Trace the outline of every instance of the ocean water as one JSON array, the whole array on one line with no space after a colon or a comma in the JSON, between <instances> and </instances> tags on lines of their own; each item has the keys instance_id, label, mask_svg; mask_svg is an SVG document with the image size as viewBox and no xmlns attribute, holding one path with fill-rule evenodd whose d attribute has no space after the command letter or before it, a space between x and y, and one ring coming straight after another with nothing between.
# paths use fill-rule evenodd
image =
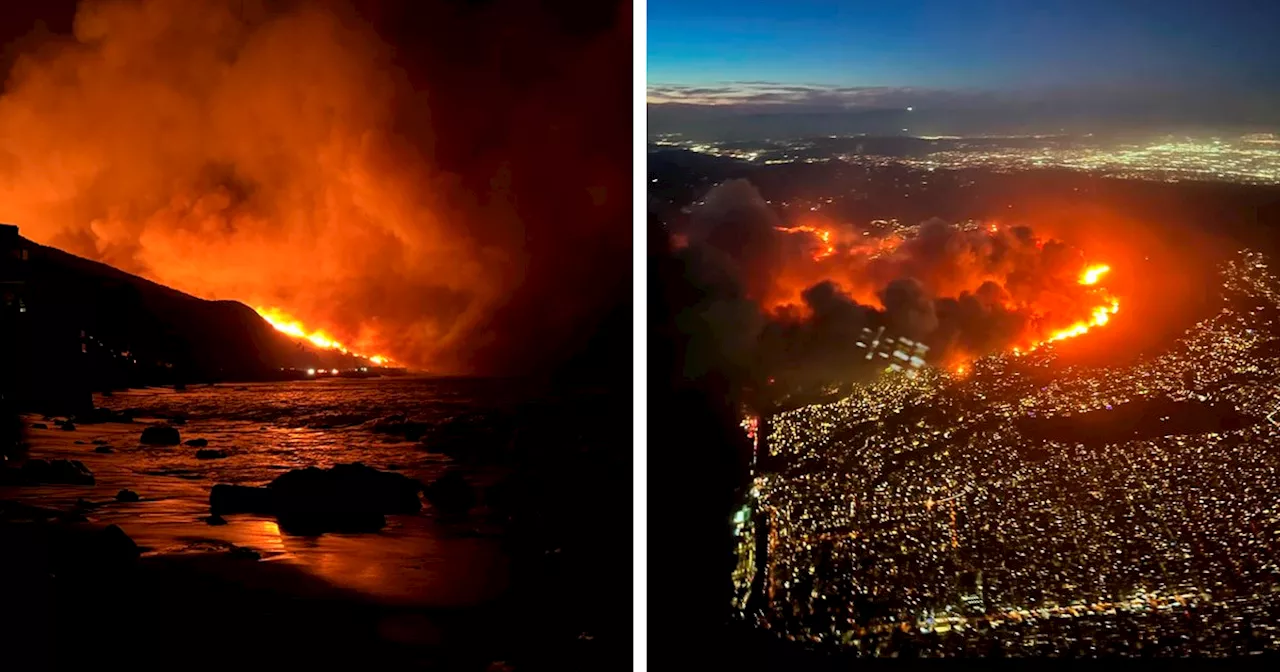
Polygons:
<instances>
[{"instance_id":1,"label":"ocean water","mask_svg":"<svg viewBox=\"0 0 1280 672\"><path fill-rule=\"evenodd\" d=\"M254 549L265 562L285 562L332 585L397 607L462 608L501 604L537 612L560 635L589 639L623 613L616 600L629 593L629 523L630 399L599 390L555 388L516 380L405 378L345 379L196 387L180 392L165 388L133 390L95 398L95 405L115 410L134 409L136 422L83 425L68 433L55 427L29 430L30 457L79 459L95 473L97 485L0 488L0 497L65 509L82 497L99 505L85 513L93 522L118 524L151 555L220 552L234 546ZM207 524L209 491L215 483L262 485L291 469L351 462L390 469L428 483L450 470L459 470L478 490L481 505L463 520L439 516L427 502L419 515L389 515L386 528L373 533L296 536L281 531L273 517L228 514L225 526ZM223 459L197 460L193 446L151 447L138 443L144 425L176 417L186 419L179 428L183 441L200 437L230 454ZM390 433L378 429L393 415L412 422L408 432ZM117 502L115 492L127 488L139 494L140 502ZM115 452L96 453L94 441L105 441ZM617 591L599 589L602 581L615 581Z\"/></svg>"}]
</instances>

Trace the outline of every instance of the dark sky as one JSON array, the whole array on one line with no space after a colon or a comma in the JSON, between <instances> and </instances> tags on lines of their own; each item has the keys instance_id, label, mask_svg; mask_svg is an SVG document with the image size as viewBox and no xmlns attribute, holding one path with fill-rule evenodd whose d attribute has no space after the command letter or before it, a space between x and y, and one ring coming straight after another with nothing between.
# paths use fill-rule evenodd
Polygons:
<instances>
[{"instance_id":1,"label":"dark sky","mask_svg":"<svg viewBox=\"0 0 1280 672\"><path fill-rule=\"evenodd\" d=\"M1280 42L1275 36L1280 20L1280 2L1217 1L1009 0L885 2L841 2L837 0L768 0L752 3L717 0L655 0L649 4L648 64L651 102L783 104L836 108L847 106L972 106L985 102L1013 105L1064 100L1103 107L1158 100L1163 104L1217 105L1230 116L1244 110L1264 113L1275 103L1280 85Z\"/></svg>"}]
</instances>

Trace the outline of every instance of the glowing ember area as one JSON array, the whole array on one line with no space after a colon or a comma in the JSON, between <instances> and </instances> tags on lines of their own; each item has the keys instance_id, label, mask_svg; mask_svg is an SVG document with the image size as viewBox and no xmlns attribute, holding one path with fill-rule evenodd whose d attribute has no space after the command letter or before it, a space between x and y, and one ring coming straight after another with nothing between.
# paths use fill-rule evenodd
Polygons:
<instances>
[{"instance_id":1,"label":"glowing ember area","mask_svg":"<svg viewBox=\"0 0 1280 672\"><path fill-rule=\"evenodd\" d=\"M1106 304L1093 308L1090 319L1077 322L1066 328L1055 331L1045 340L1032 346L1030 350L1035 350L1038 346L1071 338L1088 333L1093 328L1103 326L1109 322L1111 315L1118 313L1119 309L1119 300L1113 297L1108 297ZM1080 276L1079 284L1085 286L1096 286L1101 277L1111 270L1108 265L1096 265L1085 269ZM1101 294L1106 295L1106 290L1099 288Z\"/></svg>"},{"instance_id":2,"label":"glowing ember area","mask_svg":"<svg viewBox=\"0 0 1280 672\"><path fill-rule=\"evenodd\" d=\"M269 324L277 330L288 335L304 340L321 349L333 350L367 360L376 365L382 365L392 361L387 357L380 355L365 355L351 350L322 330L309 330L300 322L278 309L266 307L256 307L256 312Z\"/></svg>"},{"instance_id":3,"label":"glowing ember area","mask_svg":"<svg viewBox=\"0 0 1280 672\"><path fill-rule=\"evenodd\" d=\"M833 255L836 251L835 247L831 243L832 232L828 229L821 228L808 225L800 225L791 227L774 227L779 231L786 233L806 233L815 237L820 243L814 253L814 260L818 261Z\"/></svg>"},{"instance_id":4,"label":"glowing ember area","mask_svg":"<svg viewBox=\"0 0 1280 672\"><path fill-rule=\"evenodd\" d=\"M1080 284L1085 285L1095 285L1098 281L1100 277L1110 271L1110 267L1106 265L1098 265L1087 268L1081 275Z\"/></svg>"},{"instance_id":5,"label":"glowing ember area","mask_svg":"<svg viewBox=\"0 0 1280 672\"><path fill-rule=\"evenodd\" d=\"M763 375L800 388L838 382L844 375L858 380L909 361L917 345L926 347L925 363L957 376L973 376L973 361L994 353L1024 354L1050 343L1077 337L1113 322L1121 304L1105 286L1113 271L1071 240L1060 239L1023 223L932 218L916 223L885 219L843 221L806 211L793 220L775 209L748 180L728 180L711 189L676 234L687 234L689 246L713 248L717 255L688 255L691 272L707 278L733 277L733 283L707 283L717 292L708 304L707 320L719 339L736 346L741 333L757 336L750 355ZM750 302L758 312L755 316L742 303ZM883 335L860 340L858 334Z\"/></svg>"}]
</instances>

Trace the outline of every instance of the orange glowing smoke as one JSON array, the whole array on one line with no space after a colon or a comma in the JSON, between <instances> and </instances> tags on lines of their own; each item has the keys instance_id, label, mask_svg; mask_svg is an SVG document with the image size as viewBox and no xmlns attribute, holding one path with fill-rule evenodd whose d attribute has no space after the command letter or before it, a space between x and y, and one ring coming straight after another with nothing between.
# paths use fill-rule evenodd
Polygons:
<instances>
[{"instance_id":1,"label":"orange glowing smoke","mask_svg":"<svg viewBox=\"0 0 1280 672\"><path fill-rule=\"evenodd\" d=\"M805 233L810 234L816 238L820 243L814 253L813 257L815 261L819 261L833 255L836 251L835 247L831 243L832 233L830 229L821 228L808 225L799 225L790 227L775 227L776 230L786 233Z\"/></svg>"},{"instance_id":2,"label":"orange glowing smoke","mask_svg":"<svg viewBox=\"0 0 1280 672\"><path fill-rule=\"evenodd\" d=\"M256 307L256 312L269 324L277 330L288 335L305 340L318 348L337 351L367 360L376 365L381 365L391 362L389 358L382 355L376 355L368 356L357 352L353 352L344 345L322 330L309 330L300 322L292 318L279 309L267 307Z\"/></svg>"},{"instance_id":3,"label":"orange glowing smoke","mask_svg":"<svg viewBox=\"0 0 1280 672\"><path fill-rule=\"evenodd\" d=\"M320 347L341 349L338 338L396 352L418 366L466 368L460 359L503 298L520 285L523 266L504 236L509 217L495 211L476 217L416 147L405 143L395 123L402 77L390 64L387 47L367 24L349 21L329 3L244 3L237 0L143 0L128 2L83 0L76 17L74 39L53 42L18 58L0 97L0 220L19 223L24 236L207 299L244 301L249 305L285 305L334 331L321 333L290 322L286 329ZM468 199L506 203L514 197L474 193ZM364 314L379 315L379 326L359 319ZM478 239L481 223L492 236Z\"/></svg>"},{"instance_id":4,"label":"orange glowing smoke","mask_svg":"<svg viewBox=\"0 0 1280 672\"><path fill-rule=\"evenodd\" d=\"M918 234L878 236L855 236L837 248L832 242L836 229L810 222L789 226L772 227L783 234L810 236L813 249L785 264L772 276L772 284L762 302L773 312L787 311L802 317L808 316L801 297L806 288L825 280L836 282L842 292L860 304L885 309L878 290L897 275L877 274L877 267L923 279L935 296L947 297L975 291L987 281L1006 288L1017 265L999 261L1012 256L993 253L994 245L1015 235L990 222L974 233L954 232L943 256L923 265L911 263L912 252L903 249ZM1112 268L1106 264L1094 264L1083 267L1074 277L1079 292L1064 287L1049 290L1048 302L1033 294L1006 295L993 299L1008 312L1026 314L1030 324L1038 325L1035 332L1022 334L1012 352L1018 356L1047 344L1077 337L1107 324L1119 310L1119 302L1101 283ZM1019 263L1030 272L1040 272L1037 256L1043 253L1045 241L1036 237L1033 247L1022 247ZM966 375L971 354L950 353L946 367L959 376ZM1081 316L1065 326L1061 326L1062 316ZM1051 315L1058 315L1046 324L1040 321ZM1068 275L1061 282L1071 283Z\"/></svg>"}]
</instances>

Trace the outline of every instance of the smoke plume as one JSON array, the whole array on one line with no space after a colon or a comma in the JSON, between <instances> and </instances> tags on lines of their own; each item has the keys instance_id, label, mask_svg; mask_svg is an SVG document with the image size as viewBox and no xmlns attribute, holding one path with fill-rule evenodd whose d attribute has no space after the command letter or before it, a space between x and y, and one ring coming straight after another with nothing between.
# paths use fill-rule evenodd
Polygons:
<instances>
[{"instance_id":1,"label":"smoke plume","mask_svg":"<svg viewBox=\"0 0 1280 672\"><path fill-rule=\"evenodd\" d=\"M863 350L856 346L866 328L930 345L929 359L936 364L951 365L995 351L1025 348L1062 337L1063 329L1084 323L1101 302L1111 313L1110 298L1100 286L1082 283L1081 275L1089 261L1081 251L1059 241L1042 239L1027 227L961 226L934 219L912 227L861 228L808 215L797 221L783 221L749 182L734 179L714 187L674 234L687 245L679 251L690 279L713 275L720 280L688 311L706 343L734 343L725 352L742 353L744 339L753 343L747 366L758 377L781 377L800 384L855 379L871 372Z\"/></svg>"},{"instance_id":2,"label":"smoke plume","mask_svg":"<svg viewBox=\"0 0 1280 672\"><path fill-rule=\"evenodd\" d=\"M623 285L629 239L624 157L629 116L600 121L626 102L626 84L603 84L591 109L587 87L617 75L629 62L628 24L612 7L600 25L572 26L510 2L464 10L390 3L146 0L84 0L76 12L73 35L45 39L16 58L0 101L0 219L19 224L26 236L202 297L275 307L357 349L436 370L514 372L564 355L538 343L563 343L593 328ZM434 45L417 48L388 41L389 28L417 11L413 38ZM511 68L517 51L534 71Z\"/></svg>"}]
</instances>

